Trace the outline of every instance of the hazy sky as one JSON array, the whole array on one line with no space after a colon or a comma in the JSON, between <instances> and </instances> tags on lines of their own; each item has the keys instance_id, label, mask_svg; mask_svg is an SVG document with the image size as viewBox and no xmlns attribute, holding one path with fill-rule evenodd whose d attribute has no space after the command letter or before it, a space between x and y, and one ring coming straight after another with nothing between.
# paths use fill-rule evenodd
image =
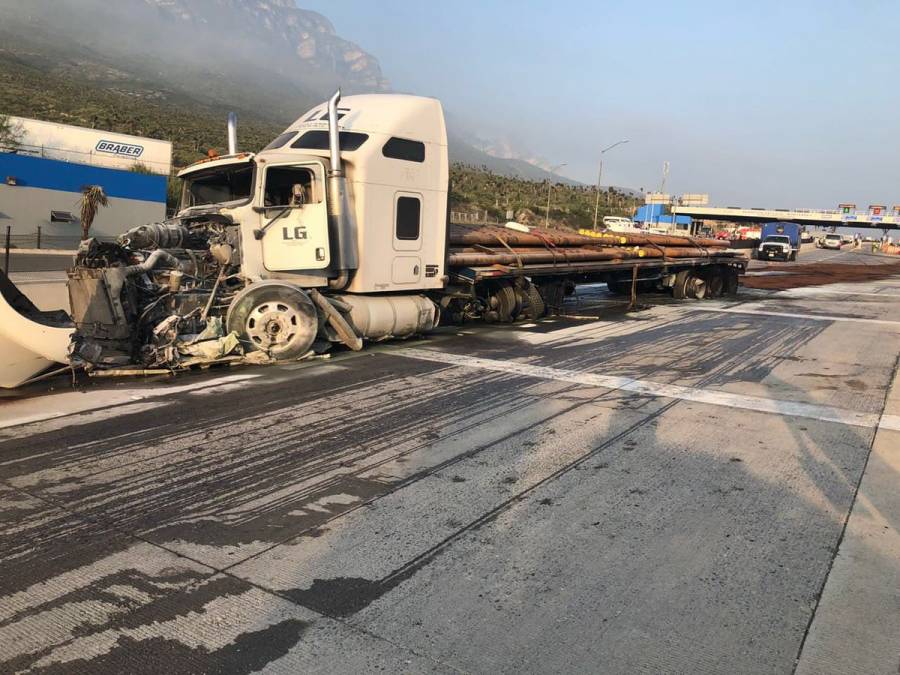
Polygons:
<instances>
[{"instance_id":1,"label":"hazy sky","mask_svg":"<svg viewBox=\"0 0 900 675\"><path fill-rule=\"evenodd\" d=\"M554 164L568 162L562 173L587 183L596 181L598 150L624 137L632 141L605 154L603 183L658 189L664 160L671 163L667 192L709 192L713 204L767 207L833 207L839 202L900 204L900 39L900 3L893 0L743 1L616 1L458 0L447 2L412 0L298 0L298 6L319 11L333 21L339 34L376 55L395 90L440 97L449 111L493 136L505 135Z\"/></svg>"}]
</instances>

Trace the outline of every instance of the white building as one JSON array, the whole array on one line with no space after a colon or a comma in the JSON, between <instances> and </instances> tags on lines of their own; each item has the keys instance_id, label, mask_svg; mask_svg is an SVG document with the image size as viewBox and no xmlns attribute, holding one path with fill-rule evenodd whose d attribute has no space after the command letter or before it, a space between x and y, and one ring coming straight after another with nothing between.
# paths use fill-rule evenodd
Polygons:
<instances>
[{"instance_id":1,"label":"white building","mask_svg":"<svg viewBox=\"0 0 900 675\"><path fill-rule=\"evenodd\" d=\"M109 198L109 207L99 210L91 231L96 236L113 236L137 225L163 220L165 216L167 179L172 167L172 146L170 142L10 116L10 121L22 131L21 140L15 148L0 148L0 229L3 234L9 225L16 239L36 235L39 227L44 244L70 246L80 238L79 203L82 188L89 185L101 185Z\"/></svg>"}]
</instances>

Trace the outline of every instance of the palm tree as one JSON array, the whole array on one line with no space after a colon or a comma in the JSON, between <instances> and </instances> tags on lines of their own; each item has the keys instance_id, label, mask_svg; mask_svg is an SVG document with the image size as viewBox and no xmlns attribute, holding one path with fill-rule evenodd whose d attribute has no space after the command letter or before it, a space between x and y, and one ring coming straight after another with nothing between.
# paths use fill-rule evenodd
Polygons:
<instances>
[{"instance_id":1,"label":"palm tree","mask_svg":"<svg viewBox=\"0 0 900 675\"><path fill-rule=\"evenodd\" d=\"M82 234L82 240L87 240L90 228L100 207L106 207L109 205L107 196L102 186L95 185L82 187L82 196L80 202L80 211Z\"/></svg>"}]
</instances>

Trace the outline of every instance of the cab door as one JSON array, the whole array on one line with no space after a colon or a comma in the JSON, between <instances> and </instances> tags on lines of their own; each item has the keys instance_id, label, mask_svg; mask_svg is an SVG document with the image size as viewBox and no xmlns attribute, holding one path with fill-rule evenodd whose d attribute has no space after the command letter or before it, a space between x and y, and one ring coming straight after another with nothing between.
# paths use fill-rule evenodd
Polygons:
<instances>
[{"instance_id":1,"label":"cab door","mask_svg":"<svg viewBox=\"0 0 900 675\"><path fill-rule=\"evenodd\" d=\"M330 263L330 254L325 197L324 169L320 163L267 166L263 173L261 187L263 206L258 209L260 217L259 229L264 230L262 241L263 264L268 271L292 271L325 269Z\"/></svg>"},{"instance_id":2,"label":"cab door","mask_svg":"<svg viewBox=\"0 0 900 675\"><path fill-rule=\"evenodd\" d=\"M422 266L420 253L422 246L422 207L423 199L421 194L409 192L397 192L394 197L393 248L395 252L392 265L392 283L397 284L414 284L420 281L422 274Z\"/></svg>"}]
</instances>

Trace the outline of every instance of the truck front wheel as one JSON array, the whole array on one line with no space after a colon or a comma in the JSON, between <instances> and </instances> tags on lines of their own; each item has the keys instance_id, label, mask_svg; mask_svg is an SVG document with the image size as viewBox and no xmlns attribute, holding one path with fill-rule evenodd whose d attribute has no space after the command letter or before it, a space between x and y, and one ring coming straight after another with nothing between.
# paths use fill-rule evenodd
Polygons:
<instances>
[{"instance_id":1,"label":"truck front wheel","mask_svg":"<svg viewBox=\"0 0 900 675\"><path fill-rule=\"evenodd\" d=\"M299 358L308 352L317 334L319 323L316 307L307 294L295 286L278 282L261 282L248 286L235 297L227 311L226 324L228 332L236 332L246 351L263 350L276 360L287 360Z\"/></svg>"}]
</instances>

